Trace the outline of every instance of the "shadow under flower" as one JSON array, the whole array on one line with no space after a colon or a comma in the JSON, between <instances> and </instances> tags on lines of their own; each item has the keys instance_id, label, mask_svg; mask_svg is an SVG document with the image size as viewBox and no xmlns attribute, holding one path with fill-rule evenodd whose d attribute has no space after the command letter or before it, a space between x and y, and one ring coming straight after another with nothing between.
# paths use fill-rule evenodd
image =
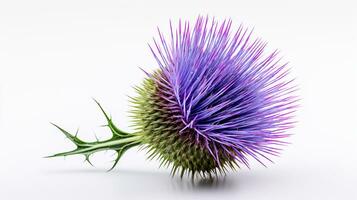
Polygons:
<instances>
[{"instance_id":1,"label":"shadow under flower","mask_svg":"<svg viewBox=\"0 0 357 200\"><path fill-rule=\"evenodd\" d=\"M234 177L222 176L207 178L196 177L193 181L191 178L185 177L181 178L177 176L172 177L169 173L157 171L139 171L123 169L119 169L108 172L102 169L65 169L46 171L47 174L55 175L68 176L87 177L84 179L96 179L96 182L105 181L111 181L113 185L118 185L121 190L128 192L135 188L135 190L157 192L179 192L214 191L220 190L224 191L237 189L237 180Z\"/></svg>"}]
</instances>

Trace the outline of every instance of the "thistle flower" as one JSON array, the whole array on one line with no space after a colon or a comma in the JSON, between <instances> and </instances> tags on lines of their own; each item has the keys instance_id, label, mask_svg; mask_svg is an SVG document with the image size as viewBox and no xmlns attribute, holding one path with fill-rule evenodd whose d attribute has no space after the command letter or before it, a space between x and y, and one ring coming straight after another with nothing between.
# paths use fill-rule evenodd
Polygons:
<instances>
[{"instance_id":1,"label":"thistle flower","mask_svg":"<svg viewBox=\"0 0 357 200\"><path fill-rule=\"evenodd\" d=\"M286 144L283 139L289 136L286 131L294 126L293 115L297 106L297 98L294 94L296 88L292 79L288 78L289 70L286 63L281 64L277 50L267 55L264 51L266 43L259 39L252 40L252 32L240 25L236 32L232 33L231 29L232 21L227 19L220 24L214 19L199 17L193 27L188 23L179 21L178 28L174 30L170 21L170 32L168 40L158 29L158 40L154 40L153 44L150 48L160 68L155 72L147 75L142 85L136 88L137 96L132 99L133 107L132 111L133 122L135 129L135 133L127 133L117 128L98 102L100 108L105 116L112 134L111 138L105 141L85 142L56 125L78 148L72 151L56 154L49 157L83 154L88 162L91 154L103 150L113 150L118 153L111 169L114 168L125 151L130 148L138 145L147 149L150 158L158 158L163 166L171 166L172 173L189 174L193 177L197 174L203 176L221 173L225 173L228 168L236 169L243 165L249 167L248 157L253 158L265 166L264 160L271 161L269 157L278 155L282 145Z\"/></svg>"}]
</instances>

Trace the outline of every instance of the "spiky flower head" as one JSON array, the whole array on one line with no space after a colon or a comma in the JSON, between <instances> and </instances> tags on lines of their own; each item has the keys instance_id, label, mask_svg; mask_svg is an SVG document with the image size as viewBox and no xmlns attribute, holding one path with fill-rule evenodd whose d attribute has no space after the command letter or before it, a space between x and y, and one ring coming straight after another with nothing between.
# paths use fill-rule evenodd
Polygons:
<instances>
[{"instance_id":1,"label":"spiky flower head","mask_svg":"<svg viewBox=\"0 0 357 200\"><path fill-rule=\"evenodd\" d=\"M291 128L295 124L292 118L297 106L297 98L294 94L296 88L292 79L288 78L289 70L286 63L281 63L277 51L270 53L263 52L267 44L259 39L251 39L252 32L241 25L235 33L231 31L232 22L228 19L219 24L215 19L199 17L193 26L189 23L179 21L178 26L175 30L170 21L170 31L167 38L159 31L158 37L150 48L160 68L153 73L149 73L142 85L136 88L138 95L132 99L133 105L133 122L136 128L135 133L129 134L118 130L107 116L109 128L113 131L113 137L106 141L91 143L100 146L99 150L106 149L115 149L118 153L117 162L124 151L132 146L141 145L147 148L151 158L156 157L165 165L171 166L173 175L180 169L181 177L184 173L207 175L225 172L227 167L234 168L244 164L249 168L248 157L252 157L264 165L264 159L270 161L270 155L279 155L280 146L286 143L282 140L287 137L286 130ZM87 156L93 152L77 145L77 149L73 151L55 155L68 155L82 153ZM66 136L77 138L66 132Z\"/></svg>"}]
</instances>

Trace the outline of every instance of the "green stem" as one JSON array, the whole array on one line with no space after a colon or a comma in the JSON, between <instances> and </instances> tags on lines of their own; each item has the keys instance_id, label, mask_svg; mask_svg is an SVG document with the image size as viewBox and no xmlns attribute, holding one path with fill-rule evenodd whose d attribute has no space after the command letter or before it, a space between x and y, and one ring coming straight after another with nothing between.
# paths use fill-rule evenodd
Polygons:
<instances>
[{"instance_id":1,"label":"green stem","mask_svg":"<svg viewBox=\"0 0 357 200\"><path fill-rule=\"evenodd\" d=\"M139 145L141 142L141 136L137 135L133 135L125 138L112 138L108 140L95 142L84 142L83 145L79 145L75 150L56 154L47 157L70 156L68 155L84 154L82 155L88 154L92 154L99 151L107 150L111 150L118 151L126 147L131 147Z\"/></svg>"},{"instance_id":2,"label":"green stem","mask_svg":"<svg viewBox=\"0 0 357 200\"><path fill-rule=\"evenodd\" d=\"M117 156L112 167L111 166L110 170L114 168L117 163L126 150L130 149L132 147L142 144L143 139L142 135L138 134L132 134L122 131L114 125L111 118L106 114L104 110L99 103L95 101L103 113L107 121L106 126L110 129L112 133L112 137L108 140L92 142L86 142L78 138L76 133L75 135L71 134L57 125L53 124L56 127L70 140L75 144L77 148L71 151L59 153L46 157L52 157L67 156L72 155L81 154L85 156L85 160L91 164L89 157L94 153L99 151L108 150L113 150L117 152Z\"/></svg>"}]
</instances>

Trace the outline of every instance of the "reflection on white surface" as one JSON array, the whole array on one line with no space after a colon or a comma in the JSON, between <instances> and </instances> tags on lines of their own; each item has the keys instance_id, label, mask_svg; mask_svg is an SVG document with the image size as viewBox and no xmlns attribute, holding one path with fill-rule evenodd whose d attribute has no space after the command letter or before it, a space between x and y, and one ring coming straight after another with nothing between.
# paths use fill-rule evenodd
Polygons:
<instances>
[{"instance_id":1,"label":"reflection on white surface","mask_svg":"<svg viewBox=\"0 0 357 200\"><path fill-rule=\"evenodd\" d=\"M38 199L52 199L56 200L71 199L104 199L108 200L115 199L194 199L200 198L211 199L234 199L238 198L249 199L320 199L327 198L331 199L352 197L355 193L352 184L355 180L346 173L340 172L326 176L331 169L326 168L319 171L311 171L302 169L289 171L285 170L257 170L249 171L245 170L212 180L197 180L193 184L189 178L181 179L177 177L171 178L168 173L157 171L116 170L106 173L104 169L60 169L42 170L38 172L25 174L21 173L14 176L11 183L2 185L2 195L16 199L21 199L27 196ZM342 177L346 184L343 186L338 182Z\"/></svg>"},{"instance_id":2,"label":"reflection on white surface","mask_svg":"<svg viewBox=\"0 0 357 200\"><path fill-rule=\"evenodd\" d=\"M59 176L63 177L84 176L90 176L102 178L111 182L109 183L118 186L118 192L122 192L135 194L135 191L149 192L149 194L173 192L179 192L186 193L203 191L210 192L237 190L234 178L228 178L225 176L209 179L198 178L193 181L187 177L180 178L177 176L171 177L169 173L163 172L158 172L127 170L115 170L107 173L102 169L69 169L65 170L50 170L43 173L54 177Z\"/></svg>"}]
</instances>

